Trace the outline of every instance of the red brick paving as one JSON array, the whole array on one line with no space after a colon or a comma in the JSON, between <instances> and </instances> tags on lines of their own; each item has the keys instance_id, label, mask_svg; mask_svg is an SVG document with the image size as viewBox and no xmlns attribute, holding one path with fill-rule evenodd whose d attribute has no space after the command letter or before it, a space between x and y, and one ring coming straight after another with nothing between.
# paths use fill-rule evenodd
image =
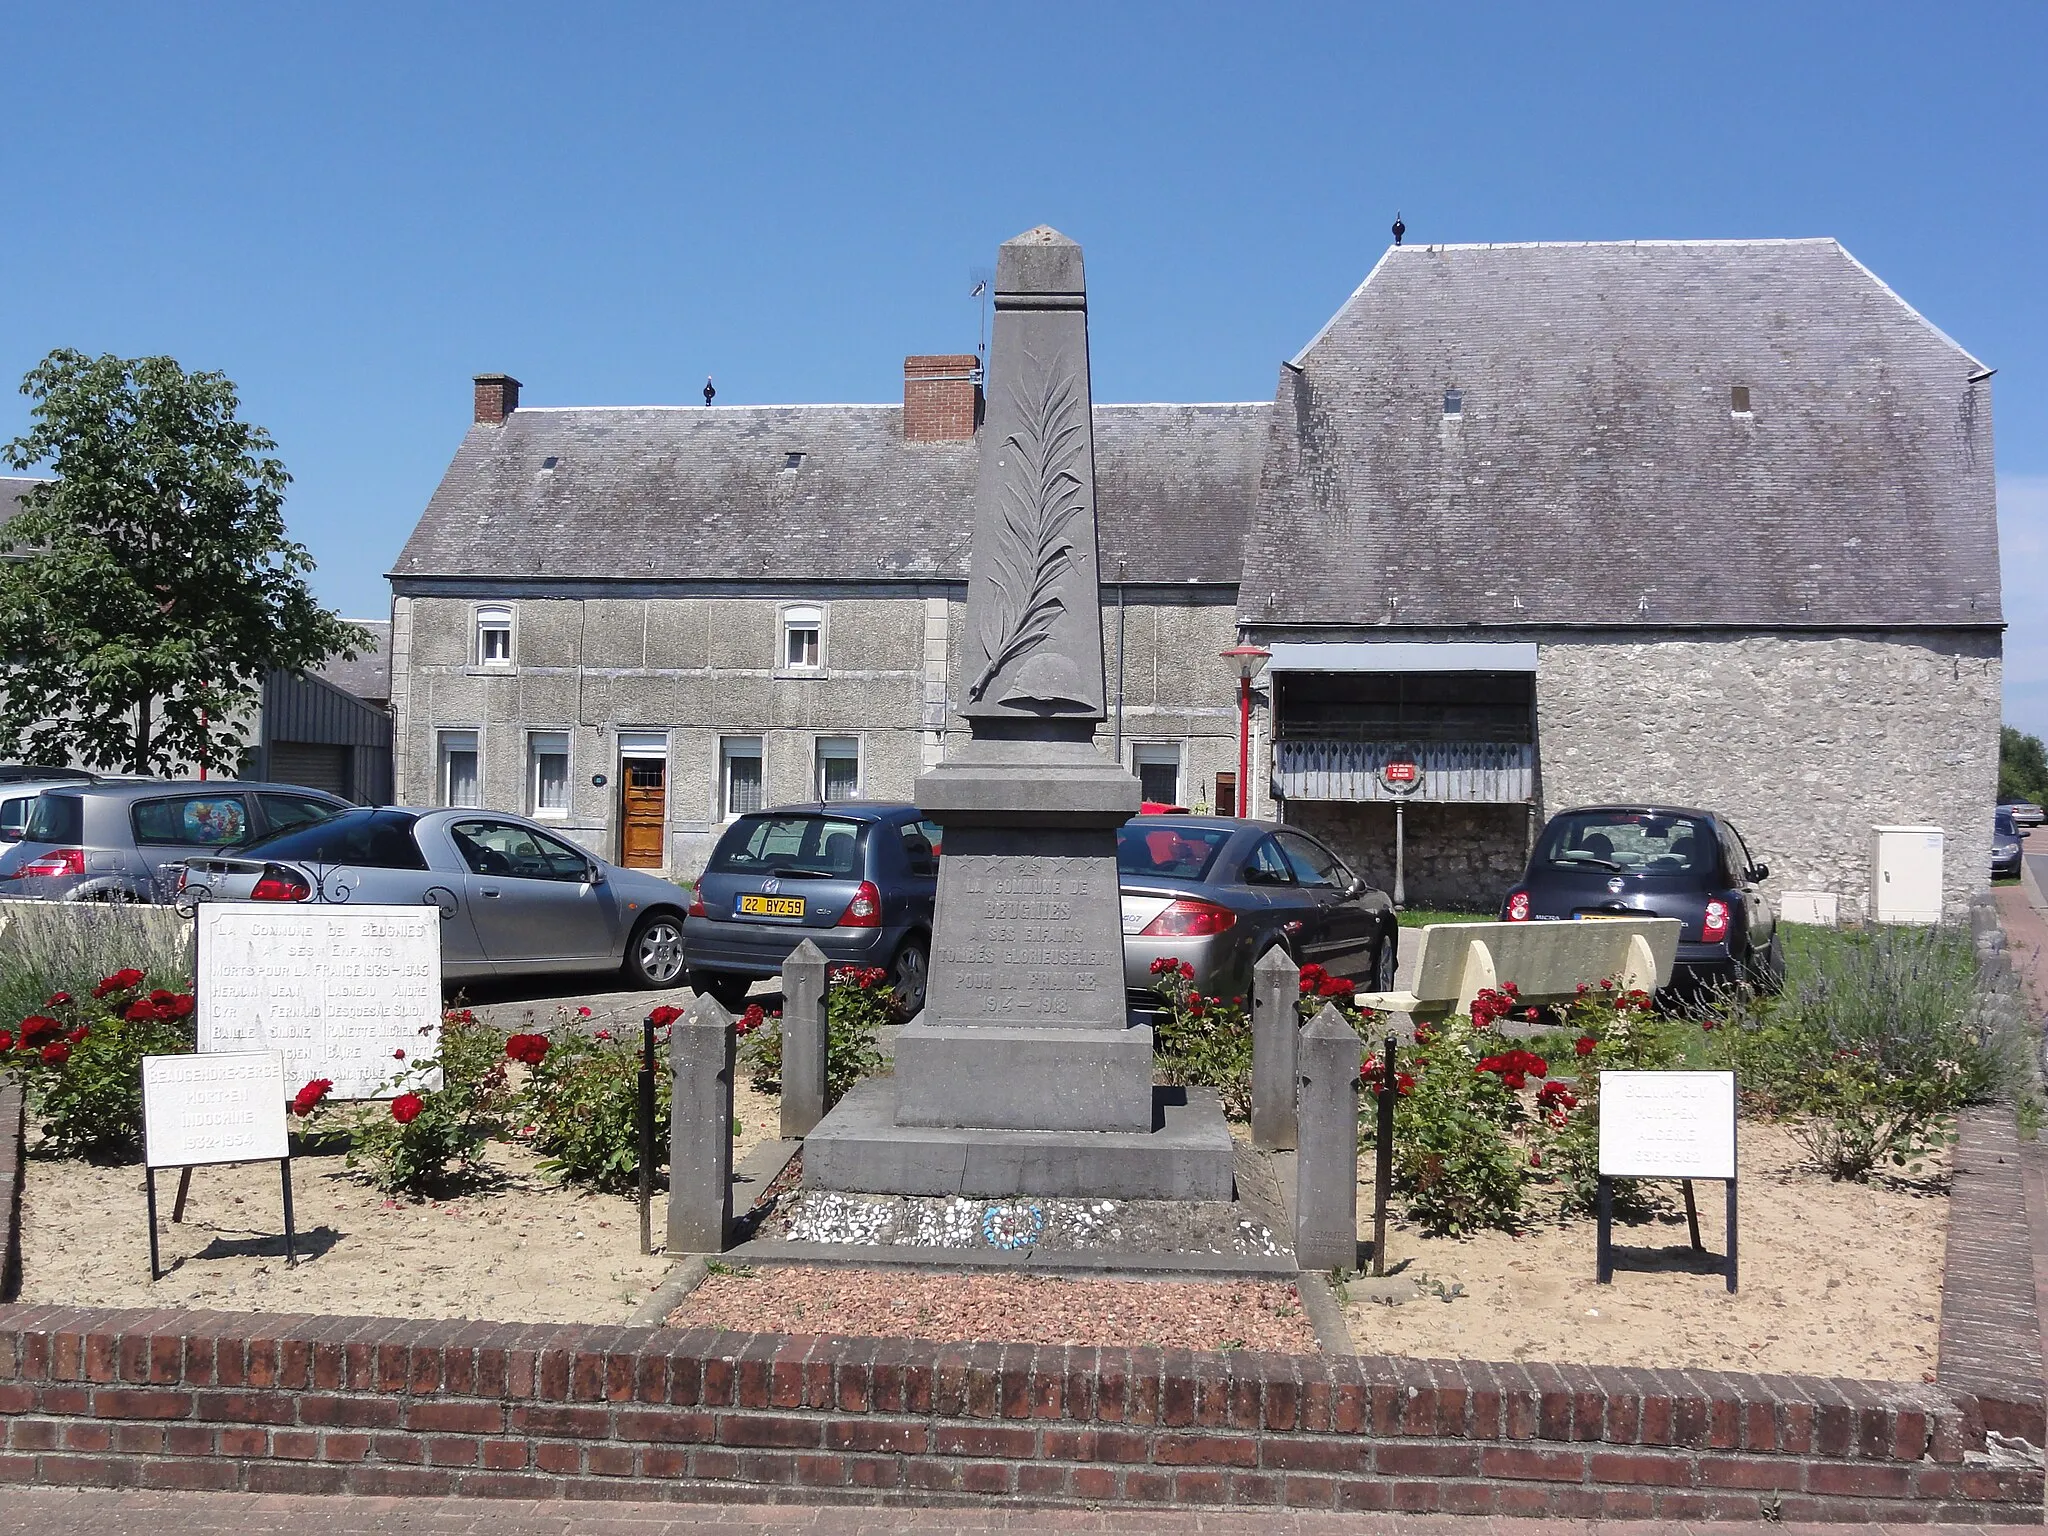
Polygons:
<instances>
[{"instance_id":1,"label":"red brick paving","mask_svg":"<svg viewBox=\"0 0 2048 1536\"><path fill-rule=\"evenodd\" d=\"M1871 1526L1719 1523L1695 1527L1665 1522L1589 1522L1268 1511L1247 1512L1014 1509L923 1510L776 1505L574 1504L450 1499L214 1494L8 1488L0 1502L0 1531L50 1536L377 1536L401 1532L409 1536L748 1536L967 1536L1033 1532L1096 1533L1106 1536L1438 1536L1647 1536L1695 1530L1715 1536L1907 1536L1912 1533L2040 1532L2036 1526Z\"/></svg>"}]
</instances>

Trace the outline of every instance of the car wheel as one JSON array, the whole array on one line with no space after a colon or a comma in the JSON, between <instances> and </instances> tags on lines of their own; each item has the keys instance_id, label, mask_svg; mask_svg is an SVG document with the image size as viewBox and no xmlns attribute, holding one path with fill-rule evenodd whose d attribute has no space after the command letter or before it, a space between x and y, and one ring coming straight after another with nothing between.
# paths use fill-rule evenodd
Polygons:
<instances>
[{"instance_id":1,"label":"car wheel","mask_svg":"<svg viewBox=\"0 0 2048 1536\"><path fill-rule=\"evenodd\" d=\"M1398 924L1390 924L1384 927L1376 950L1371 991L1388 992L1395 990L1399 959Z\"/></svg>"},{"instance_id":2,"label":"car wheel","mask_svg":"<svg viewBox=\"0 0 2048 1536\"><path fill-rule=\"evenodd\" d=\"M921 1011L924 1006L928 981L928 953L921 939L907 939L897 953L890 969L890 984L901 1017L908 1019Z\"/></svg>"},{"instance_id":3,"label":"car wheel","mask_svg":"<svg viewBox=\"0 0 2048 1536\"><path fill-rule=\"evenodd\" d=\"M632 984L643 989L659 989L676 985L684 969L681 919L672 913L656 912L643 917L634 929L626 949L624 968Z\"/></svg>"},{"instance_id":4,"label":"car wheel","mask_svg":"<svg viewBox=\"0 0 2048 1536\"><path fill-rule=\"evenodd\" d=\"M752 984L752 978L731 973L704 971L690 971L687 976L687 985L698 994L710 996L729 1012L737 1013L744 1009Z\"/></svg>"}]
</instances>

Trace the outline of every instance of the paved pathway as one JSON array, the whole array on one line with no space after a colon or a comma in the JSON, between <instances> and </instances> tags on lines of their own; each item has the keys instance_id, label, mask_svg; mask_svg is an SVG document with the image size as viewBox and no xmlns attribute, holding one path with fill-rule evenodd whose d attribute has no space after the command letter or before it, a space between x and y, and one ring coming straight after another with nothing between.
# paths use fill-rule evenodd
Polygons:
<instances>
[{"instance_id":1,"label":"paved pathway","mask_svg":"<svg viewBox=\"0 0 2048 1536\"><path fill-rule=\"evenodd\" d=\"M0 1532L60 1536L373 1536L402 1532L412 1536L706 1536L992 1536L996 1533L1069 1532L1121 1536L1449 1536L1658 1536L1693 1530L1704 1536L1844 1536L2040 1531L2041 1527L1867 1526L1718 1523L1693 1527L1667 1522L1587 1522L1260 1511L1245 1512L1011 1509L927 1510L893 1508L595 1503L536 1503L485 1500L120 1492L9 1488L0 1499Z\"/></svg>"}]
</instances>

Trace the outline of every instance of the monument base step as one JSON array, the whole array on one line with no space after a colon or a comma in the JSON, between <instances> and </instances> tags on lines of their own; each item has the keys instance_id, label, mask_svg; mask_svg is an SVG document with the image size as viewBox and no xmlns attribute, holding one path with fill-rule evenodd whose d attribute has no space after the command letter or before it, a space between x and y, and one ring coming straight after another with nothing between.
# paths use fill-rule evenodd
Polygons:
<instances>
[{"instance_id":1,"label":"monument base step","mask_svg":"<svg viewBox=\"0 0 2048 1536\"><path fill-rule=\"evenodd\" d=\"M1150 1131L1033 1131L907 1126L896 1123L896 1079L884 1076L858 1083L811 1132L804 1144L804 1183L811 1188L866 1193L994 1198L1027 1195L1143 1200L1231 1200L1234 1188L1232 1139L1217 1095L1209 1089L1154 1088L1154 1128Z\"/></svg>"}]
</instances>

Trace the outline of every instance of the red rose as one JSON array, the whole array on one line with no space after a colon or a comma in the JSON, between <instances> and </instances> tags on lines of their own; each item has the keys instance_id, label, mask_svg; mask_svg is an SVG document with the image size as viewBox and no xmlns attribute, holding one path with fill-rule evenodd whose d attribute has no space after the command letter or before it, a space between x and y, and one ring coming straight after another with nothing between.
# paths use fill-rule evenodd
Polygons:
<instances>
[{"instance_id":1,"label":"red rose","mask_svg":"<svg viewBox=\"0 0 2048 1536\"><path fill-rule=\"evenodd\" d=\"M0 1029L0 1053L11 1051L14 1047L15 1038L12 1032L4 1029Z\"/></svg>"},{"instance_id":2,"label":"red rose","mask_svg":"<svg viewBox=\"0 0 2048 1536\"><path fill-rule=\"evenodd\" d=\"M392 1117L401 1125L410 1124L425 1109L424 1100L417 1094L408 1092L398 1096L392 1101L391 1108Z\"/></svg>"},{"instance_id":3,"label":"red rose","mask_svg":"<svg viewBox=\"0 0 2048 1536\"><path fill-rule=\"evenodd\" d=\"M1529 1164L1533 1167L1541 1167L1541 1155L1540 1151L1531 1151L1529 1158Z\"/></svg>"},{"instance_id":4,"label":"red rose","mask_svg":"<svg viewBox=\"0 0 2048 1536\"><path fill-rule=\"evenodd\" d=\"M21 1026L20 1043L23 1049L33 1049L55 1040L63 1034L63 1027L58 1020L43 1015L36 1015L23 1019Z\"/></svg>"},{"instance_id":5,"label":"red rose","mask_svg":"<svg viewBox=\"0 0 2048 1536\"><path fill-rule=\"evenodd\" d=\"M333 1086L332 1080L317 1078L309 1081L294 1095L290 1107L293 1114L302 1117L309 1115L329 1094Z\"/></svg>"},{"instance_id":6,"label":"red rose","mask_svg":"<svg viewBox=\"0 0 2048 1536\"><path fill-rule=\"evenodd\" d=\"M1503 1084L1510 1089L1518 1091L1526 1087L1526 1077L1521 1072L1509 1072L1502 1075Z\"/></svg>"},{"instance_id":7,"label":"red rose","mask_svg":"<svg viewBox=\"0 0 2048 1536\"><path fill-rule=\"evenodd\" d=\"M545 1057L551 1044L545 1036L537 1033L513 1034L506 1042L505 1054L508 1058L519 1061L531 1067L539 1065Z\"/></svg>"},{"instance_id":8,"label":"red rose","mask_svg":"<svg viewBox=\"0 0 2048 1536\"><path fill-rule=\"evenodd\" d=\"M582 1018L588 1018L592 1016L592 1010L587 1006L580 1006L577 1011L577 1017Z\"/></svg>"},{"instance_id":9,"label":"red rose","mask_svg":"<svg viewBox=\"0 0 2048 1536\"><path fill-rule=\"evenodd\" d=\"M70 1005L73 1001L72 995L67 992L59 991L51 995L45 1005L49 1007L60 1007Z\"/></svg>"},{"instance_id":10,"label":"red rose","mask_svg":"<svg viewBox=\"0 0 2048 1536\"><path fill-rule=\"evenodd\" d=\"M393 1053L393 1059L401 1061L406 1060L406 1051L402 1048L396 1048Z\"/></svg>"},{"instance_id":11,"label":"red rose","mask_svg":"<svg viewBox=\"0 0 2048 1536\"><path fill-rule=\"evenodd\" d=\"M81 1026L71 1032L65 1037L68 1043L75 1045L83 1042L89 1036L89 1027Z\"/></svg>"},{"instance_id":12,"label":"red rose","mask_svg":"<svg viewBox=\"0 0 2048 1536\"><path fill-rule=\"evenodd\" d=\"M648 1016L648 1022L657 1028L667 1027L683 1016L683 1009L672 1005L662 1005L653 1009Z\"/></svg>"},{"instance_id":13,"label":"red rose","mask_svg":"<svg viewBox=\"0 0 2048 1536\"><path fill-rule=\"evenodd\" d=\"M743 1014L736 1020L734 1026L737 1034L744 1035L765 1024L767 1017L765 1008L757 1003L748 1006Z\"/></svg>"},{"instance_id":14,"label":"red rose","mask_svg":"<svg viewBox=\"0 0 2048 1536\"><path fill-rule=\"evenodd\" d=\"M155 1022L164 1017L157 1005L146 999L138 999L128 1005L121 1015L127 1022L142 1023Z\"/></svg>"},{"instance_id":15,"label":"red rose","mask_svg":"<svg viewBox=\"0 0 2048 1536\"><path fill-rule=\"evenodd\" d=\"M94 989L94 997L104 998L115 993L132 989L140 985L144 978L143 971L131 968L124 968L102 979Z\"/></svg>"},{"instance_id":16,"label":"red rose","mask_svg":"<svg viewBox=\"0 0 2048 1536\"><path fill-rule=\"evenodd\" d=\"M186 1017L192 1014L196 1005L196 1000L193 994L171 994L168 1000L158 1004L158 1018L169 1021Z\"/></svg>"},{"instance_id":17,"label":"red rose","mask_svg":"<svg viewBox=\"0 0 2048 1536\"><path fill-rule=\"evenodd\" d=\"M1597 1043L1591 1036L1581 1036L1575 1042L1575 1050L1577 1055L1581 1057L1590 1056L1596 1050Z\"/></svg>"},{"instance_id":18,"label":"red rose","mask_svg":"<svg viewBox=\"0 0 2048 1536\"><path fill-rule=\"evenodd\" d=\"M46 1046L41 1050L41 1060L47 1064L61 1066L67 1061L72 1050L69 1044L60 1041Z\"/></svg>"},{"instance_id":19,"label":"red rose","mask_svg":"<svg viewBox=\"0 0 2048 1536\"><path fill-rule=\"evenodd\" d=\"M1192 980L1196 974L1191 963L1181 960L1178 967L1181 978L1185 980Z\"/></svg>"}]
</instances>

